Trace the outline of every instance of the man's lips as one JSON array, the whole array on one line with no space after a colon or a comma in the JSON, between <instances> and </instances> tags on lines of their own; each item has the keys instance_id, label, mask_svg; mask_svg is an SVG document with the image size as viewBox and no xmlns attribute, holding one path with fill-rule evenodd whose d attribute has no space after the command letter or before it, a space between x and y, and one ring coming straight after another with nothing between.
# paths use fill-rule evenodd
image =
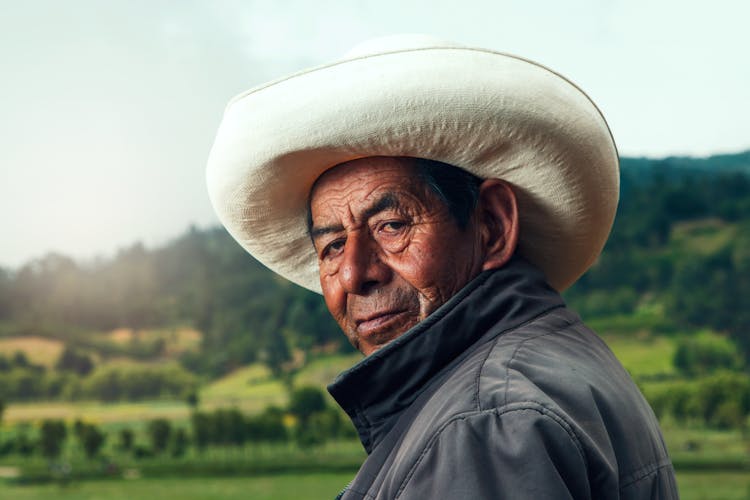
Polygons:
<instances>
[{"instance_id":1,"label":"man's lips","mask_svg":"<svg viewBox=\"0 0 750 500\"><path fill-rule=\"evenodd\" d=\"M357 332L361 335L365 335L376 333L383 329L387 329L392 323L400 320L402 315L407 311L403 310L393 310L391 311L381 311L367 316L361 319L355 320L356 328Z\"/></svg>"}]
</instances>

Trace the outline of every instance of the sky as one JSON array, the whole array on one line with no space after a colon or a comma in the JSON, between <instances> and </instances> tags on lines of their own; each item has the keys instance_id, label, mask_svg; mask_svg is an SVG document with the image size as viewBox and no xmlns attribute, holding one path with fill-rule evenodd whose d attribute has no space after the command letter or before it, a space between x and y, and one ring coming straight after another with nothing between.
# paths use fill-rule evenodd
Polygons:
<instances>
[{"instance_id":1,"label":"sky","mask_svg":"<svg viewBox=\"0 0 750 500\"><path fill-rule=\"evenodd\" d=\"M750 42L745 21L750 18L750 2L716 0L709 2L622 0L515 1L301 0L0 0L0 266L14 268L53 251L85 261L109 256L139 241L152 248L180 235L190 226L209 227L218 224L205 191L205 162L225 106L231 97L260 83L339 58L354 45L369 38L400 33L421 33L527 57L564 74L586 91L606 116L622 156L701 156L750 150Z\"/></svg>"}]
</instances>

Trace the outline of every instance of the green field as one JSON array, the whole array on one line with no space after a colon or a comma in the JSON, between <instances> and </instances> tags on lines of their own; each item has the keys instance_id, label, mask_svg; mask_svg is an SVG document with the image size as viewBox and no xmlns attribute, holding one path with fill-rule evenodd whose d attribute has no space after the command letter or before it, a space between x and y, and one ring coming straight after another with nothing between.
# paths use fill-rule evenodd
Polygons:
<instances>
[{"instance_id":1,"label":"green field","mask_svg":"<svg viewBox=\"0 0 750 500\"><path fill-rule=\"evenodd\" d=\"M39 421L46 418L59 418L71 422L78 418L98 424L142 422L157 418L167 418L171 420L184 421L189 417L190 409L184 401L163 400L159 401L106 403L100 402L70 402L60 401L17 403L9 404L3 416L3 421L11 424L23 421ZM199 393L201 408L236 407L247 413L258 413L270 405L284 406L287 402L287 392L282 382L273 378L265 365L257 363L239 369L203 387ZM322 387L331 382L337 374L353 365L362 357L358 354L328 356L313 360L293 377L295 385L312 385Z\"/></svg>"},{"instance_id":2,"label":"green field","mask_svg":"<svg viewBox=\"0 0 750 500\"><path fill-rule=\"evenodd\" d=\"M80 474L88 480L75 480L66 486L53 483L20 485L0 480L0 498L27 499L46 498L69 499L172 498L201 499L222 498L283 499L288 498L331 499L350 480L365 454L357 441L330 442L312 450L300 450L294 443L238 448L218 448L199 455L192 449L181 460L165 457L142 460L124 459L114 447L116 438L110 437L103 451L118 462L118 473L109 479L101 479L105 473ZM661 424L677 471L682 499L750 499L750 457L747 438L738 430L719 430L677 423L668 417ZM14 432L18 422L31 422L33 430L43 418L63 418L70 424L76 417L100 425L110 434L127 425L140 434L143 443L145 423L154 418L168 418L179 426L186 427L191 408L183 401L160 401L108 403L88 402L11 403L5 413L2 437ZM635 330L631 318L611 322L611 331L605 328L602 336L644 391L661 390L683 379L671 364L679 335L650 335L646 330ZM259 412L269 405L286 406L288 388L262 364L252 364L202 387L199 396L201 408L236 407L249 414ZM324 386L362 357L358 354L325 356L313 359L294 375L293 385ZM0 461L0 468L8 472L23 467L25 477L49 477L46 461L39 457L18 461L19 457L9 456ZM95 470L97 464L84 459L74 440L68 439L65 455L77 471ZM136 471L130 479L120 479L128 471ZM183 475L201 478L177 478Z\"/></svg>"},{"instance_id":3,"label":"green field","mask_svg":"<svg viewBox=\"0 0 750 500\"><path fill-rule=\"evenodd\" d=\"M633 334L635 335L602 335L602 337L612 350L623 365L636 379L649 377L674 375L675 371L672 361L676 347L674 339L670 337Z\"/></svg>"},{"instance_id":4,"label":"green field","mask_svg":"<svg viewBox=\"0 0 750 500\"><path fill-rule=\"evenodd\" d=\"M222 500L241 499L266 500L333 499L338 493L352 478L352 474L288 474L247 478L172 478L92 481L76 483L65 486L53 484L26 486L19 486L0 483L0 499L30 500L54 498L58 500L94 500L105 499L109 500L156 499L206 500L213 499Z\"/></svg>"},{"instance_id":5,"label":"green field","mask_svg":"<svg viewBox=\"0 0 750 500\"><path fill-rule=\"evenodd\" d=\"M677 477L680 493L681 500L750 500L750 475L746 472L678 472Z\"/></svg>"},{"instance_id":6,"label":"green field","mask_svg":"<svg viewBox=\"0 0 750 500\"><path fill-rule=\"evenodd\" d=\"M309 500L331 500L353 478L351 473L326 473L322 474L287 474L242 478L170 478L90 481L70 484L65 486L53 484L25 486L11 485L0 482L0 498L30 500L54 498L58 500L86 500L162 499L179 498L183 500L235 499L272 500L297 500L301 498ZM684 472L677 475L682 500L745 500L750 498L750 477L747 473L701 472Z\"/></svg>"}]
</instances>

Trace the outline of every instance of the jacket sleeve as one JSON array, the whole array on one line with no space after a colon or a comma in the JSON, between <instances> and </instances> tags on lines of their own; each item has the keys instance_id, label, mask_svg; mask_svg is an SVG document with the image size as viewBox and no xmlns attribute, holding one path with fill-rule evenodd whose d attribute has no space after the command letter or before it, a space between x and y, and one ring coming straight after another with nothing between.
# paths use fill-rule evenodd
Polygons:
<instances>
[{"instance_id":1,"label":"jacket sleeve","mask_svg":"<svg viewBox=\"0 0 750 500\"><path fill-rule=\"evenodd\" d=\"M525 408L506 410L488 410L456 418L443 427L431 440L402 484L396 497L404 500L447 499L560 499L573 498L577 500L591 498L585 458L579 443L572 431L559 417L540 408Z\"/></svg>"}]
</instances>

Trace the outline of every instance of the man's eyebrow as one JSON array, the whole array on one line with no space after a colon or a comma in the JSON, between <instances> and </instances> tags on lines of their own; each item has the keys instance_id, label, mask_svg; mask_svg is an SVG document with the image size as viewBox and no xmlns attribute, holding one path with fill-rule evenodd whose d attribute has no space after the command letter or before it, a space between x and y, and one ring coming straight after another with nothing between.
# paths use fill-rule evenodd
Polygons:
<instances>
[{"instance_id":1,"label":"man's eyebrow","mask_svg":"<svg viewBox=\"0 0 750 500\"><path fill-rule=\"evenodd\" d=\"M310 237L314 240L326 234L343 231L343 226L339 224L337 225L318 227L313 227L310 231Z\"/></svg>"},{"instance_id":2,"label":"man's eyebrow","mask_svg":"<svg viewBox=\"0 0 750 500\"><path fill-rule=\"evenodd\" d=\"M364 210L362 214L362 219L367 220L373 216L385 210L398 208L400 205L397 198L393 193L387 192L373 203L372 205Z\"/></svg>"},{"instance_id":3,"label":"man's eyebrow","mask_svg":"<svg viewBox=\"0 0 750 500\"><path fill-rule=\"evenodd\" d=\"M362 219L367 220L373 216L381 212L389 209L398 208L400 205L396 196L392 193L385 193L362 212ZM310 231L310 237L314 240L323 235L343 231L344 227L340 224L318 227L313 226Z\"/></svg>"}]
</instances>

